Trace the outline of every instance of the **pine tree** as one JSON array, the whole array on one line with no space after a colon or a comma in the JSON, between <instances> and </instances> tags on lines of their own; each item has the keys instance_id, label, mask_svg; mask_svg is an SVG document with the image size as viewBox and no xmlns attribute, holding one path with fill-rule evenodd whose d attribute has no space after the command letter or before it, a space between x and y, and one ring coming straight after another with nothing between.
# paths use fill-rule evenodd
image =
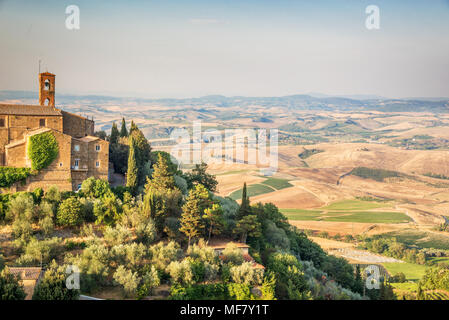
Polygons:
<instances>
[{"instance_id":1,"label":"pine tree","mask_svg":"<svg viewBox=\"0 0 449 320\"><path fill-rule=\"evenodd\" d=\"M201 232L204 227L202 222L202 218L201 205L202 200L198 193L201 190L197 190L200 185L191 190L182 209L183 211L180 221L181 226L179 230L183 233L188 237L188 247L190 247L191 239L196 237L201 234Z\"/></svg>"},{"instance_id":2,"label":"pine tree","mask_svg":"<svg viewBox=\"0 0 449 320\"><path fill-rule=\"evenodd\" d=\"M251 211L250 203L249 199L247 195L247 189L246 182L245 182L243 187L242 194L242 198L241 203L238 214L239 219L241 219L246 216L252 214L252 209Z\"/></svg>"},{"instance_id":3,"label":"pine tree","mask_svg":"<svg viewBox=\"0 0 449 320\"><path fill-rule=\"evenodd\" d=\"M166 159L160 154L159 154L157 163L153 166L154 171L153 171L151 179L147 179L147 183L145 187L146 193L152 188L159 191L164 191L170 189L175 189L175 183L174 176L170 173Z\"/></svg>"},{"instance_id":4,"label":"pine tree","mask_svg":"<svg viewBox=\"0 0 449 320\"><path fill-rule=\"evenodd\" d=\"M109 140L110 144L117 144L118 142L119 136L120 134L118 130L117 126L115 122L113 122L111 130L110 138Z\"/></svg>"},{"instance_id":5,"label":"pine tree","mask_svg":"<svg viewBox=\"0 0 449 320\"><path fill-rule=\"evenodd\" d=\"M127 182L126 186L129 187L132 194L135 194L137 190L138 184L138 170L135 152L134 140L131 136L130 141L130 146L128 160L127 181Z\"/></svg>"},{"instance_id":6,"label":"pine tree","mask_svg":"<svg viewBox=\"0 0 449 320\"><path fill-rule=\"evenodd\" d=\"M125 118L122 118L120 134L120 137L128 137L128 132L126 126Z\"/></svg>"}]
</instances>

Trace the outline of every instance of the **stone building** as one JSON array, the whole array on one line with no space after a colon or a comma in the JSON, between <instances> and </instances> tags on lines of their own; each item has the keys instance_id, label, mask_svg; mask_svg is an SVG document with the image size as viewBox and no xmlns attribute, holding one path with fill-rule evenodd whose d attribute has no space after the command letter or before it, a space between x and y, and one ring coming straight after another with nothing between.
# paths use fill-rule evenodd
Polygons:
<instances>
[{"instance_id":1,"label":"stone building","mask_svg":"<svg viewBox=\"0 0 449 320\"><path fill-rule=\"evenodd\" d=\"M84 117L64 111L55 107L55 75L46 72L39 74L39 105L22 105L0 104L0 166L17 167L31 167L31 162L27 154L27 147L31 136L47 132L51 132L57 140L59 152L55 160L47 167L28 177L25 183L16 183L11 187L11 191L31 191L38 187L45 189L53 185L64 191L77 190L82 182L87 178L92 176L99 179L108 180L109 160L109 143L94 136L94 121Z\"/></svg>"}]
</instances>

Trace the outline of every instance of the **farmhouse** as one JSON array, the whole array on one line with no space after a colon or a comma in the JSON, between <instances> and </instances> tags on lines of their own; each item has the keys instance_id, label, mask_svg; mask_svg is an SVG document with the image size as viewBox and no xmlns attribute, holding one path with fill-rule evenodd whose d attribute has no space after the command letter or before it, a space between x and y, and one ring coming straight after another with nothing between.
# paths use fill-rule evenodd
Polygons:
<instances>
[{"instance_id":1,"label":"farmhouse","mask_svg":"<svg viewBox=\"0 0 449 320\"><path fill-rule=\"evenodd\" d=\"M53 185L57 186L60 190L67 191L77 190L85 179L92 176L101 179L108 180L109 158L109 143L94 136L94 120L64 111L55 107L55 75L47 72L39 74L39 105L24 105L0 104L0 167L25 168L32 169L33 160L30 156L30 141L46 141L41 139L34 139L45 135L54 137L57 143L57 153L50 163L22 179L10 185L0 187L9 187L12 192L21 191L31 191L38 187L45 189Z\"/></svg>"},{"instance_id":2,"label":"farmhouse","mask_svg":"<svg viewBox=\"0 0 449 320\"><path fill-rule=\"evenodd\" d=\"M24 288L26 295L26 300L31 300L34 290L35 286L38 284L42 277L44 272L42 268L38 267L10 267L9 272L14 275L20 277L20 281Z\"/></svg>"},{"instance_id":3,"label":"farmhouse","mask_svg":"<svg viewBox=\"0 0 449 320\"><path fill-rule=\"evenodd\" d=\"M209 247L213 248L215 252L222 260L223 256L223 251L229 246L233 246L239 249L240 250L245 261L248 262L252 263L252 267L255 269L259 269L264 270L265 268L264 266L256 262L253 257L249 254L249 247L247 244L239 242L235 242L230 240L224 239L212 239L208 244Z\"/></svg>"}]
</instances>

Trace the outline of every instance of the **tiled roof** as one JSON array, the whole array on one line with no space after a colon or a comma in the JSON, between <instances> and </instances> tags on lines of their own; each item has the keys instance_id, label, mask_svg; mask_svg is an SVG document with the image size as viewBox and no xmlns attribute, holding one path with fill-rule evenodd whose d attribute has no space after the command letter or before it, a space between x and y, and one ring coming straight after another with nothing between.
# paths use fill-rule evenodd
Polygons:
<instances>
[{"instance_id":1,"label":"tiled roof","mask_svg":"<svg viewBox=\"0 0 449 320\"><path fill-rule=\"evenodd\" d=\"M231 240L223 239L212 239L208 244L208 246L214 249L223 249L229 244L235 245L238 248L249 248L249 246L247 244L239 242L235 242Z\"/></svg>"},{"instance_id":2,"label":"tiled roof","mask_svg":"<svg viewBox=\"0 0 449 320\"><path fill-rule=\"evenodd\" d=\"M42 270L40 267L9 267L9 272L12 274L20 276L21 280L38 280Z\"/></svg>"},{"instance_id":3,"label":"tiled roof","mask_svg":"<svg viewBox=\"0 0 449 320\"><path fill-rule=\"evenodd\" d=\"M36 105L24 105L4 104L0 104L0 115L40 115L59 116L63 116L60 110L53 107Z\"/></svg>"}]
</instances>

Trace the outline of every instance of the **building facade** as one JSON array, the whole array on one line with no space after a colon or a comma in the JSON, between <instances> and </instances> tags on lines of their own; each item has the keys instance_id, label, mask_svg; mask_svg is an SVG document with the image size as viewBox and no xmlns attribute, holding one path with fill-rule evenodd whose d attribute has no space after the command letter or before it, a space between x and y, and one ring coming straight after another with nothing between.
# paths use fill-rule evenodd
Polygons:
<instances>
[{"instance_id":1,"label":"building facade","mask_svg":"<svg viewBox=\"0 0 449 320\"><path fill-rule=\"evenodd\" d=\"M107 180L109 165L109 143L94 136L94 121L84 117L55 108L55 75L47 72L39 74L39 105L22 105L0 104L0 166L17 167L31 167L31 162L27 154L27 149L30 137L45 132L51 132L57 140L59 152L55 160L47 167L41 170L37 174L29 176L25 183L16 183L11 187L12 191L31 191L38 187L46 189L53 185L64 191L77 190L82 182L89 177Z\"/></svg>"}]
</instances>

